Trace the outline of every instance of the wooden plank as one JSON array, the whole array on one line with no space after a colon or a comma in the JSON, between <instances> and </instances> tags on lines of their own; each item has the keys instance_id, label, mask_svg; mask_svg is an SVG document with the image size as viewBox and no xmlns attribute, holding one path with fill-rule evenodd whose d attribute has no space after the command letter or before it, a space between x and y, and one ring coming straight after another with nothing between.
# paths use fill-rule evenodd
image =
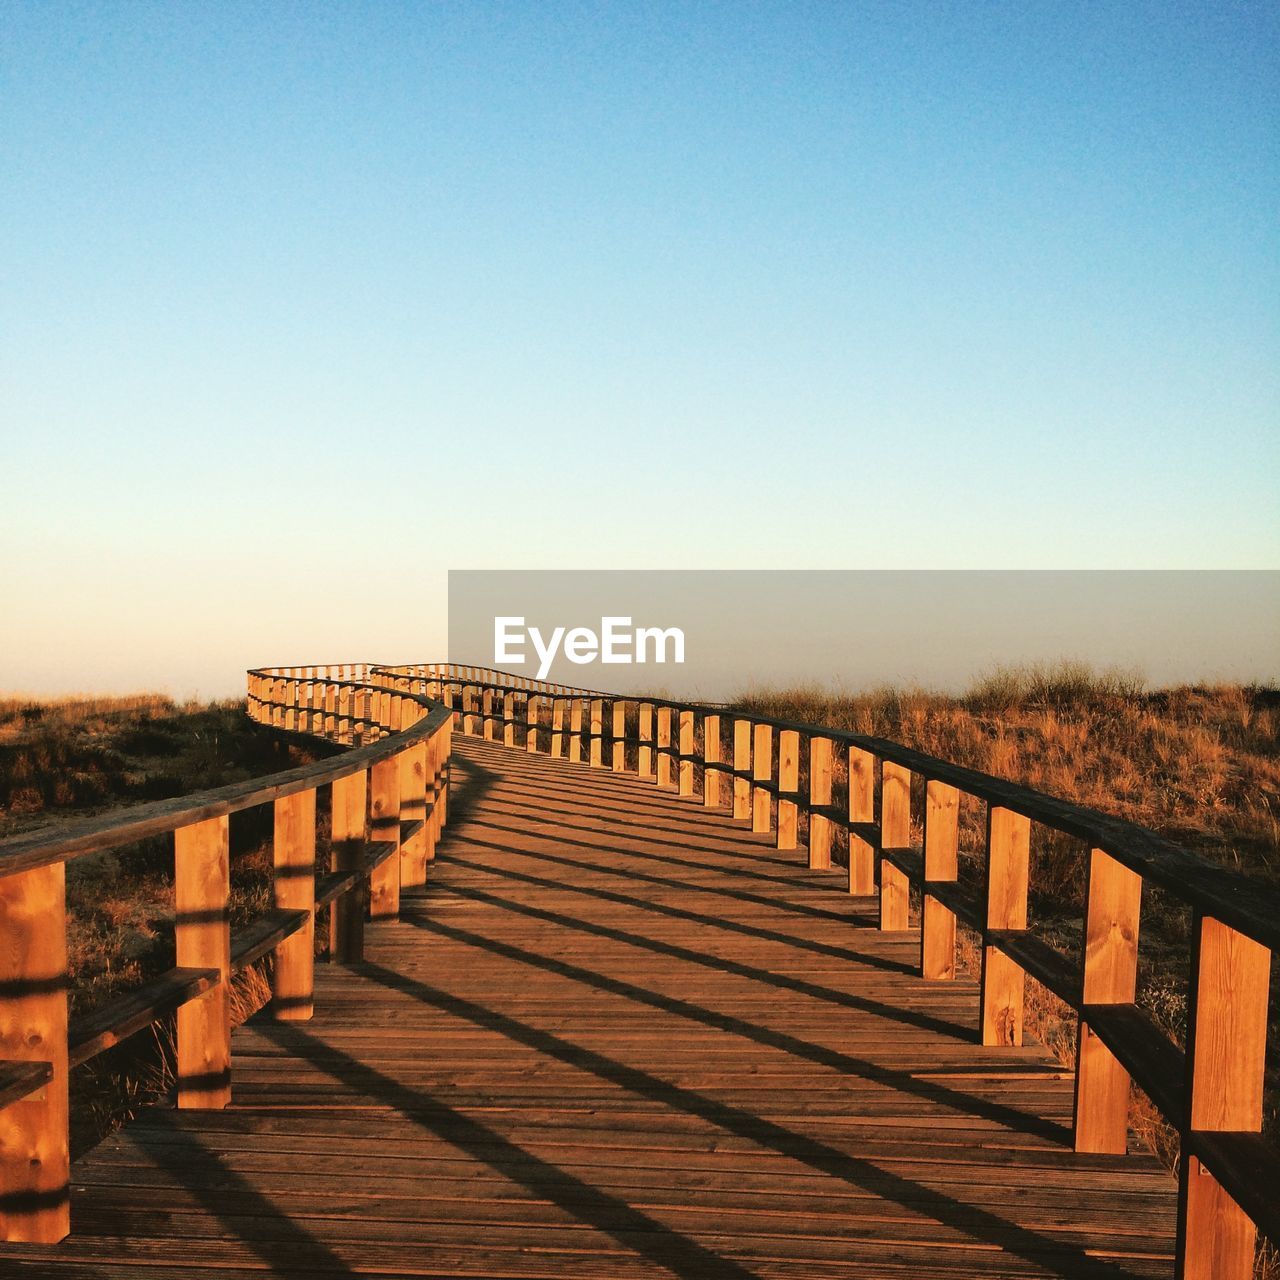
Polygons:
<instances>
[{"instance_id":1,"label":"wooden plank","mask_svg":"<svg viewBox=\"0 0 1280 1280\"><path fill-rule=\"evenodd\" d=\"M988 810L987 833L987 871L986 926L987 930L1026 930L1027 920L1030 822L1024 816L1002 808L992 807ZM1021 1045L1025 980L1022 968L997 946L987 945L983 947L981 1037L983 1045Z\"/></svg>"},{"instance_id":2,"label":"wooden plank","mask_svg":"<svg viewBox=\"0 0 1280 1280\"><path fill-rule=\"evenodd\" d=\"M69 1208L67 955L65 913L65 866L57 864L0 877L0 1061L34 1066L8 1066L10 1082L29 1083L34 1071L48 1077L38 1093L27 1093L0 1109L0 1239L48 1244L66 1237L70 1224Z\"/></svg>"},{"instance_id":3,"label":"wooden plank","mask_svg":"<svg viewBox=\"0 0 1280 1280\"><path fill-rule=\"evenodd\" d=\"M52 1062L30 1061L0 1061L0 1109L44 1091L44 1086L53 1079L53 1066Z\"/></svg>"},{"instance_id":4,"label":"wooden plank","mask_svg":"<svg viewBox=\"0 0 1280 1280\"><path fill-rule=\"evenodd\" d=\"M176 1011L179 1007L211 990L221 980L218 970L211 968L173 968L85 1014L78 1015L70 1021L68 1037L68 1062L71 1067L78 1066Z\"/></svg>"},{"instance_id":5,"label":"wooden plank","mask_svg":"<svg viewBox=\"0 0 1280 1280\"><path fill-rule=\"evenodd\" d=\"M174 846L176 967L186 969L211 969L217 972L219 981L198 999L184 1003L177 1009L177 1099L179 1108L219 1109L229 1104L231 1097L230 1000L229 853L229 822L225 816L176 830Z\"/></svg>"},{"instance_id":6,"label":"wooden plank","mask_svg":"<svg viewBox=\"0 0 1280 1280\"><path fill-rule=\"evenodd\" d=\"M311 933L307 926L314 923L313 911L297 909L288 910L274 909L266 912L249 925L231 932L231 969L235 975L277 950L286 941L301 933L310 939Z\"/></svg>"}]
</instances>

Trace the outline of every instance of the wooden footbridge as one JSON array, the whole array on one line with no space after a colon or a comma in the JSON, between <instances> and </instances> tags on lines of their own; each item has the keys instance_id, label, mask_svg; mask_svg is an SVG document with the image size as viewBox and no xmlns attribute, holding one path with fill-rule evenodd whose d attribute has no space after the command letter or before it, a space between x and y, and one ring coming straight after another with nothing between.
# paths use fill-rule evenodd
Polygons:
<instances>
[{"instance_id":1,"label":"wooden footbridge","mask_svg":"<svg viewBox=\"0 0 1280 1280\"><path fill-rule=\"evenodd\" d=\"M1169 1277L1246 1280L1259 1226L1275 1240L1280 1161L1260 1136L1270 957L1280 937L1280 910L1250 885L1150 832L878 739L656 700L639 702L457 666L280 668L249 673L249 715L286 733L325 738L349 749L290 772L0 843L0 1229L0 1276L183 1280L230 1276L685 1278ZM171 831L175 840L176 968L120 1001L67 1020L64 865L78 855ZM177 1107L151 1109L71 1166L67 1155L68 1067L176 1012ZM1143 881L1180 896L1191 908L1188 1045L1175 1046L1134 1002ZM1032 823L1070 834L1090 850L1082 948L1072 959L1026 929ZM260 805L274 806L275 908L242 933L228 927L230 816ZM1027 974L1080 1012L1080 1049L1074 1072L1021 1035ZM1176 1179L1147 1154L1126 1153L1131 1077L1180 1133L1182 1156ZM232 1033L227 988L236 971L270 959L272 1004ZM981 936L981 979L956 974L957 920ZM984 807L982 848L963 856L961 805ZM315 921L328 919L327 963L315 965Z\"/></svg>"}]
</instances>

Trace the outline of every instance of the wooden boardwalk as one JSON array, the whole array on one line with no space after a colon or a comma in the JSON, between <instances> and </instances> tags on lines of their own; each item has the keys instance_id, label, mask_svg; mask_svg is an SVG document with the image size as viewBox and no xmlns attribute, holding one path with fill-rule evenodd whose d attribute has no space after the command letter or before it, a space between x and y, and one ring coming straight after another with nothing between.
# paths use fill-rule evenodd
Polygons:
<instances>
[{"instance_id":1,"label":"wooden boardwalk","mask_svg":"<svg viewBox=\"0 0 1280 1280\"><path fill-rule=\"evenodd\" d=\"M543 1277L778 1277L1171 1276L1176 1184L1149 1156L1074 1155L1070 1145L1072 1079L1042 1048L983 1049L974 1042L979 997L974 981L926 983L913 975L919 936L878 932L871 900L849 898L841 874L808 870L803 850L782 854L726 817L638 780L458 736L449 826L426 890L406 891L400 921L369 926L365 962L318 969L314 1023L254 1021L234 1034L234 1103L226 1112L150 1111L73 1166L73 1235L56 1247L0 1245L0 1275L195 1280L216 1274Z\"/></svg>"}]
</instances>

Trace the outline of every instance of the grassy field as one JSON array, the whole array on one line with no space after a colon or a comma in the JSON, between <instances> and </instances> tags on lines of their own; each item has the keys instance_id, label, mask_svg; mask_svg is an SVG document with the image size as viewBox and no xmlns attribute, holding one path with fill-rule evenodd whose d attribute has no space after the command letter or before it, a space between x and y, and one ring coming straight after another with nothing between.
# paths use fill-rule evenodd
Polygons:
<instances>
[{"instance_id":1,"label":"grassy field","mask_svg":"<svg viewBox=\"0 0 1280 1280\"><path fill-rule=\"evenodd\" d=\"M1133 678L1066 663L1049 668L1004 670L978 681L963 697L894 688L847 696L810 688L760 689L734 699L744 711L838 727L893 739L932 754L1140 823L1226 866L1275 885L1280 879L1280 690L1236 685L1194 686L1147 691ZM1138 999L1179 1043L1185 1040L1190 913L1168 895L1146 887L1143 898ZM1031 927L1063 951L1080 956L1086 848L1083 843L1033 826ZM1073 1012L1035 983L1028 983L1028 1026L1066 1062L1074 1063L1076 1026ZM1265 1126L1275 1136L1280 1121L1280 994L1273 982ZM962 880L978 883L985 809L973 801L961 803ZM1134 1126L1171 1165L1177 1158L1176 1139L1145 1098L1134 1103ZM976 973L980 953L974 934L961 939L961 960ZM923 796L913 797L917 841Z\"/></svg>"},{"instance_id":2,"label":"grassy field","mask_svg":"<svg viewBox=\"0 0 1280 1280\"><path fill-rule=\"evenodd\" d=\"M298 746L247 720L242 701L179 705L160 695L146 693L124 697L76 697L47 701L11 697L0 699L0 838L105 809L174 796L278 771L314 758L316 749ZM72 1013L89 1009L174 965L172 836L72 859L67 870L68 946ZM161 1025L77 1068L72 1077L73 1150L82 1151L172 1084L172 1027ZM252 918L271 904L271 810L269 806L232 816L232 924ZM235 1002L238 1021L258 1007L268 992L261 973L249 970L236 985Z\"/></svg>"}]
</instances>

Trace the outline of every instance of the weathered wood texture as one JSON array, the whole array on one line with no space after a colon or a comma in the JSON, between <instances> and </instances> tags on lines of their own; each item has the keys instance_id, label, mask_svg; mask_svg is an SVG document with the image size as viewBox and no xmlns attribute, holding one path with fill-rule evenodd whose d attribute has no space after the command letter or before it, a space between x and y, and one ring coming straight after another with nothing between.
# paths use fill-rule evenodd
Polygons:
<instances>
[{"instance_id":1,"label":"weathered wood texture","mask_svg":"<svg viewBox=\"0 0 1280 1280\"><path fill-rule=\"evenodd\" d=\"M1177 1202L1173 1181L1152 1159L1071 1151L1072 1078L1039 1046L984 1048L977 1044L978 991L972 980L920 980L918 932L880 933L874 902L849 896L842 874L807 868L807 853L774 850L772 838L629 775L579 768L474 738L457 739L450 822L426 888L405 891L400 921L371 924L363 962L317 967L314 1022L284 1023L262 1015L234 1034L235 1098L226 1111L149 1111L77 1164L73 1182L74 1234L54 1249L4 1245L0 1269L16 1277L199 1280L216 1275L369 1276L782 1278L1170 1277Z\"/></svg>"}]
</instances>

